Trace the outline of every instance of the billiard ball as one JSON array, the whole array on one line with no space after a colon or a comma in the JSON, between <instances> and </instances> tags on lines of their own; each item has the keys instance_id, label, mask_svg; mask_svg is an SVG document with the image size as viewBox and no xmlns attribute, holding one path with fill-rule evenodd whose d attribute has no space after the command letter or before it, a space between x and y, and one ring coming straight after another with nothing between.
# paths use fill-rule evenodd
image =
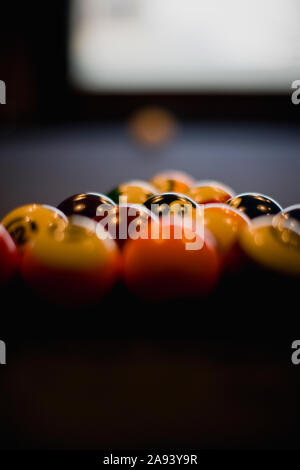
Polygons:
<instances>
[{"instance_id":1,"label":"billiard ball","mask_svg":"<svg viewBox=\"0 0 300 470\"><path fill-rule=\"evenodd\" d=\"M179 171L172 170L168 170L159 173L154 176L149 182L156 188L158 192L163 193L173 192L178 193L182 193L184 194L188 192L190 187L195 183L194 179L189 175L183 172Z\"/></svg>"},{"instance_id":2,"label":"billiard ball","mask_svg":"<svg viewBox=\"0 0 300 470\"><path fill-rule=\"evenodd\" d=\"M192 187L191 186L187 194L188 196L195 200L198 204L217 203L224 203L235 196L235 192L229 187L221 183L214 181L206 180L196 182Z\"/></svg>"},{"instance_id":3,"label":"billiard ball","mask_svg":"<svg viewBox=\"0 0 300 470\"><path fill-rule=\"evenodd\" d=\"M100 222L104 227L116 241L120 248L124 245L127 239L132 238L136 238L144 236L147 236L149 230L151 234L151 225L154 224L158 225L158 218L143 205L139 204L122 204L115 207L114 211L111 211L107 217Z\"/></svg>"},{"instance_id":4,"label":"billiard ball","mask_svg":"<svg viewBox=\"0 0 300 470\"><path fill-rule=\"evenodd\" d=\"M229 205L245 213L248 217L252 219L261 216L271 216L276 214L282 211L281 207L276 201L269 197L262 194L256 193L244 193L236 196L228 201L227 202Z\"/></svg>"},{"instance_id":5,"label":"billiard ball","mask_svg":"<svg viewBox=\"0 0 300 470\"><path fill-rule=\"evenodd\" d=\"M300 204L296 204L283 209L282 214L286 220L291 219L292 219L300 223Z\"/></svg>"},{"instance_id":6,"label":"billiard ball","mask_svg":"<svg viewBox=\"0 0 300 470\"><path fill-rule=\"evenodd\" d=\"M248 258L258 265L268 270L274 271L283 275L287 275L300 277L300 233L284 226L276 220L277 216L273 218L269 217L260 217L254 220L252 224L247 226L240 234L240 245L242 249L246 254Z\"/></svg>"},{"instance_id":7,"label":"billiard ball","mask_svg":"<svg viewBox=\"0 0 300 470\"><path fill-rule=\"evenodd\" d=\"M147 200L144 205L161 220L162 226L168 228L169 224L172 223L180 224L188 229L191 229L198 232L203 236L204 225L203 222L203 209L193 200L184 194L176 193L163 193L154 196Z\"/></svg>"},{"instance_id":8,"label":"billiard ball","mask_svg":"<svg viewBox=\"0 0 300 470\"><path fill-rule=\"evenodd\" d=\"M121 184L115 188L109 193L108 192L108 197L112 199L115 203L120 204L127 204L125 203L134 204L142 204L153 195L157 194L156 189L151 185L145 181L139 180L132 180Z\"/></svg>"},{"instance_id":9,"label":"billiard ball","mask_svg":"<svg viewBox=\"0 0 300 470\"><path fill-rule=\"evenodd\" d=\"M0 286L8 283L13 277L16 272L18 265L19 258L17 248L15 243L12 238L3 225L0 225Z\"/></svg>"},{"instance_id":10,"label":"billiard ball","mask_svg":"<svg viewBox=\"0 0 300 470\"><path fill-rule=\"evenodd\" d=\"M294 232L300 235L300 205L294 205L284 209L283 211L277 214L273 218L273 225L281 230L287 229L290 233Z\"/></svg>"},{"instance_id":11,"label":"billiard ball","mask_svg":"<svg viewBox=\"0 0 300 470\"><path fill-rule=\"evenodd\" d=\"M150 198L144 203L145 207L155 214L157 216L161 217L171 213L178 215L187 215L198 209L198 205L196 204L194 200L183 194L177 193L168 192L155 195Z\"/></svg>"},{"instance_id":12,"label":"billiard ball","mask_svg":"<svg viewBox=\"0 0 300 470\"><path fill-rule=\"evenodd\" d=\"M83 216L90 218L96 221L100 221L107 215L115 210L116 205L112 199L105 195L98 193L80 193L82 194L77 194L70 197L61 202L58 207L66 216L70 216L74 215Z\"/></svg>"},{"instance_id":13,"label":"billiard ball","mask_svg":"<svg viewBox=\"0 0 300 470\"><path fill-rule=\"evenodd\" d=\"M123 251L124 275L124 281L129 290L142 299L149 301L166 300L181 297L194 297L207 295L213 291L217 283L220 272L220 262L218 253L208 237L204 239L196 231L188 233L180 227L172 226L169 239L165 239L160 233L158 238L140 238L136 240L129 240L126 244ZM182 230L180 238L176 238L177 229Z\"/></svg>"},{"instance_id":14,"label":"billiard ball","mask_svg":"<svg viewBox=\"0 0 300 470\"><path fill-rule=\"evenodd\" d=\"M53 207L46 205L32 204L17 208L5 216L1 223L2 223L14 240L20 252L23 252L28 243L35 239L40 233L46 230L53 230L58 227L66 227L68 223L67 217L59 210Z\"/></svg>"},{"instance_id":15,"label":"billiard ball","mask_svg":"<svg viewBox=\"0 0 300 470\"><path fill-rule=\"evenodd\" d=\"M46 231L41 234L26 251L21 262L21 274L26 283L40 296L52 302L73 306L93 303L103 297L112 287L119 273L120 261L118 248L114 241L99 223L81 216L70 217L69 225L65 229L59 228L54 231ZM101 236L101 229L104 235Z\"/></svg>"},{"instance_id":16,"label":"billiard ball","mask_svg":"<svg viewBox=\"0 0 300 470\"><path fill-rule=\"evenodd\" d=\"M246 227L251 224L251 220L242 212L226 204L216 203L212 203L204 205L204 225L215 238L217 244L217 248L222 261L222 267L227 269L230 271L236 271L242 262L240 255L238 241L239 233Z\"/></svg>"}]
</instances>

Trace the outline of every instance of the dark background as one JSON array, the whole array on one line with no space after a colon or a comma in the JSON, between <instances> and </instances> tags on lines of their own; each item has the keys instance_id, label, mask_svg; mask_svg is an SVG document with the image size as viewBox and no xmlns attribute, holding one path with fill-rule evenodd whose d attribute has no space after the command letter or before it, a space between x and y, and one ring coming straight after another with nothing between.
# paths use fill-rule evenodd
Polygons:
<instances>
[{"instance_id":1,"label":"dark background","mask_svg":"<svg viewBox=\"0 0 300 470\"><path fill-rule=\"evenodd\" d=\"M74 88L68 78L68 1L36 3L3 2L1 14L2 22L0 33L0 73L7 86L7 104L0 107L0 216L19 205L35 201L56 205L71 194L86 191L106 192L123 181L135 178L148 179L157 171L173 168L190 172L195 178L219 180L233 187L237 192L256 191L267 194L285 206L298 202L300 198L298 179L300 173L299 146L299 129L300 109L291 102L289 89L285 95L180 93L142 94L88 94ZM170 111L177 121L177 131L172 139L164 145L149 149L134 140L127 127L133 113L147 106L158 106Z\"/></svg>"},{"instance_id":2,"label":"dark background","mask_svg":"<svg viewBox=\"0 0 300 470\"><path fill-rule=\"evenodd\" d=\"M31 123L43 124L79 121L119 121L127 118L137 107L156 104L165 107L176 114L179 119L200 120L242 119L260 121L267 119L282 122L300 122L299 111L296 106L292 106L288 94L263 94L190 93L130 94L103 94L99 95L85 94L73 88L68 79L68 22L69 1L62 0L49 3L37 4L30 2L3 2L1 14L2 19L0 51L1 79L7 83L8 95L7 105L2 112L8 125Z\"/></svg>"}]
</instances>

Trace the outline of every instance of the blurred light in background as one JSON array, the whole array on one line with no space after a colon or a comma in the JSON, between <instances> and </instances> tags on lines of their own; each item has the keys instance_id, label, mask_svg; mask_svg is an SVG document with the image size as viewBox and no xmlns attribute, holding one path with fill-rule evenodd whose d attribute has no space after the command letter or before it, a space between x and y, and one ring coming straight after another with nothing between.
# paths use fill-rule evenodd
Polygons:
<instances>
[{"instance_id":1,"label":"blurred light in background","mask_svg":"<svg viewBox=\"0 0 300 470\"><path fill-rule=\"evenodd\" d=\"M87 91L97 92L110 91L237 91L251 91L290 92L291 82L300 75L300 0L104 0L72 0L71 13L70 54L71 78L74 84Z\"/></svg>"},{"instance_id":2,"label":"blurred light in background","mask_svg":"<svg viewBox=\"0 0 300 470\"><path fill-rule=\"evenodd\" d=\"M145 107L136 112L131 118L129 122L129 129L133 138L142 145L147 146L159 146L168 142L174 135L176 131L176 121L174 116L166 110L156 107Z\"/></svg>"}]
</instances>

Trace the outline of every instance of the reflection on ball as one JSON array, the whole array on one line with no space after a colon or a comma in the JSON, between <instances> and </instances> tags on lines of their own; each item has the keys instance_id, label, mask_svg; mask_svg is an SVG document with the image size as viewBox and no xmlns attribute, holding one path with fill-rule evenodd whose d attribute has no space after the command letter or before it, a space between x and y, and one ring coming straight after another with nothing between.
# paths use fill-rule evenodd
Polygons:
<instances>
[{"instance_id":1,"label":"reflection on ball","mask_svg":"<svg viewBox=\"0 0 300 470\"><path fill-rule=\"evenodd\" d=\"M144 205L136 204L128 204L124 205L120 205L115 207L114 211L110 212L106 219L101 221L104 228L109 231L113 239L117 241L119 247L123 247L126 240L133 238L137 238L146 234L151 233L151 225L154 224L158 225L159 222L157 217L147 209Z\"/></svg>"},{"instance_id":2,"label":"reflection on ball","mask_svg":"<svg viewBox=\"0 0 300 470\"><path fill-rule=\"evenodd\" d=\"M179 171L171 170L166 170L168 171L161 172L155 175L149 182L156 188L158 192L163 193L171 192L182 193L184 194L188 192L189 188L194 184L194 179L189 175L183 172Z\"/></svg>"},{"instance_id":3,"label":"reflection on ball","mask_svg":"<svg viewBox=\"0 0 300 470\"><path fill-rule=\"evenodd\" d=\"M193 210L196 210L198 207L194 200L183 194L175 193L163 193L150 197L144 204L147 208L152 211L155 215L161 217L166 215L171 212L175 215L185 215L192 214Z\"/></svg>"},{"instance_id":4,"label":"reflection on ball","mask_svg":"<svg viewBox=\"0 0 300 470\"><path fill-rule=\"evenodd\" d=\"M297 205L293 205L286 208L282 211L282 214L286 220L290 220L297 221L299 224L300 222L300 204L295 204Z\"/></svg>"},{"instance_id":5,"label":"reflection on ball","mask_svg":"<svg viewBox=\"0 0 300 470\"><path fill-rule=\"evenodd\" d=\"M54 230L57 228L65 228L68 223L67 217L59 209L46 205L32 204L17 208L8 214L1 222L10 234L21 252L23 252L27 244L32 241L43 232L50 230Z\"/></svg>"},{"instance_id":6,"label":"reflection on ball","mask_svg":"<svg viewBox=\"0 0 300 470\"><path fill-rule=\"evenodd\" d=\"M216 250L209 237L201 238L198 233L182 231L181 239L174 237L178 227L171 225L170 238L165 240L161 235L156 239L149 238L147 239L129 240L124 249L124 280L129 289L134 292L137 296L150 301L155 300L164 300L190 296L194 297L206 295L212 292L218 280L220 271L220 261ZM186 243L198 245L198 249L192 250L186 249Z\"/></svg>"},{"instance_id":7,"label":"reflection on ball","mask_svg":"<svg viewBox=\"0 0 300 470\"><path fill-rule=\"evenodd\" d=\"M58 207L65 215L70 216L74 215L83 216L90 218L94 220L99 221L103 219L108 213L116 207L114 201L105 195L98 193L80 193L82 194L77 194L70 197L61 202Z\"/></svg>"},{"instance_id":8,"label":"reflection on ball","mask_svg":"<svg viewBox=\"0 0 300 470\"><path fill-rule=\"evenodd\" d=\"M26 251L22 260L21 273L27 284L43 297L51 301L71 305L88 304L98 300L111 288L118 274L119 264L119 256L117 246L107 233L103 240L97 236L100 226L91 220L80 217L70 218L70 222L66 228L59 228L54 231L46 231L41 234Z\"/></svg>"},{"instance_id":9,"label":"reflection on ball","mask_svg":"<svg viewBox=\"0 0 300 470\"><path fill-rule=\"evenodd\" d=\"M270 217L259 217L255 221L242 232L240 238L240 245L249 258L261 266L279 273L287 275L300 276L300 234L283 225L276 220Z\"/></svg>"},{"instance_id":10,"label":"reflection on ball","mask_svg":"<svg viewBox=\"0 0 300 470\"><path fill-rule=\"evenodd\" d=\"M276 201L269 197L258 193L244 193L236 196L228 201L227 203L231 206L245 213L248 217L252 219L263 215L267 216L271 216L276 214L282 211L281 207Z\"/></svg>"},{"instance_id":11,"label":"reflection on ball","mask_svg":"<svg viewBox=\"0 0 300 470\"><path fill-rule=\"evenodd\" d=\"M217 243L217 247L221 257L224 267L231 271L235 271L239 268L241 263L238 242L239 233L252 223L249 218L244 214L236 209L225 204L212 203L204 205L204 223L206 228L208 228L215 238Z\"/></svg>"},{"instance_id":12,"label":"reflection on ball","mask_svg":"<svg viewBox=\"0 0 300 470\"><path fill-rule=\"evenodd\" d=\"M157 194L156 189L146 181L138 180L131 180L133 181L126 182L113 189L108 195L116 204L124 203L135 204L142 204L153 195Z\"/></svg>"},{"instance_id":13,"label":"reflection on ball","mask_svg":"<svg viewBox=\"0 0 300 470\"><path fill-rule=\"evenodd\" d=\"M199 204L216 203L224 203L235 196L235 192L229 187L221 183L215 181L203 180L195 183L189 190L187 194Z\"/></svg>"}]
</instances>

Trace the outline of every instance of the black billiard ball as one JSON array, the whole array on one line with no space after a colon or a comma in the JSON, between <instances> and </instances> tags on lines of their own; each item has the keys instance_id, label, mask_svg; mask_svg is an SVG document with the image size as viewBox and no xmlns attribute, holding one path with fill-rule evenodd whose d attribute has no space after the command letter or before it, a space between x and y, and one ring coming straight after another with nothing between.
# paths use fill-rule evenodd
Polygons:
<instances>
[{"instance_id":1,"label":"black billiard ball","mask_svg":"<svg viewBox=\"0 0 300 470\"><path fill-rule=\"evenodd\" d=\"M291 234L295 234L293 235L294 243L297 239L297 244L300 248L300 204L294 205L286 208L280 213L273 217L273 226L280 230L284 235L286 230L290 234L289 238L291 238ZM287 237L286 235L283 236Z\"/></svg>"},{"instance_id":2,"label":"black billiard ball","mask_svg":"<svg viewBox=\"0 0 300 470\"><path fill-rule=\"evenodd\" d=\"M153 196L146 201L144 205L157 216L161 217L170 213L174 214L179 216L184 215L192 214L194 210L196 211L199 207L195 201L189 197L183 194L177 193L169 192L167 193L163 193Z\"/></svg>"},{"instance_id":3,"label":"black billiard ball","mask_svg":"<svg viewBox=\"0 0 300 470\"><path fill-rule=\"evenodd\" d=\"M291 219L296 220L299 224L300 222L300 204L295 204L284 209L282 213L286 219Z\"/></svg>"},{"instance_id":4,"label":"black billiard ball","mask_svg":"<svg viewBox=\"0 0 300 470\"><path fill-rule=\"evenodd\" d=\"M253 219L260 216L271 216L276 214L282 211L281 207L276 201L269 197L265 195L257 193L244 193L236 196L230 199L227 203L231 206L241 211L245 214L250 218Z\"/></svg>"},{"instance_id":5,"label":"black billiard ball","mask_svg":"<svg viewBox=\"0 0 300 470\"><path fill-rule=\"evenodd\" d=\"M111 210L116 210L116 205L112 199L105 195L98 193L80 193L82 194L77 194L70 197L61 202L58 207L65 215L70 216L75 215L84 216L92 219L98 221L102 220Z\"/></svg>"}]
</instances>

